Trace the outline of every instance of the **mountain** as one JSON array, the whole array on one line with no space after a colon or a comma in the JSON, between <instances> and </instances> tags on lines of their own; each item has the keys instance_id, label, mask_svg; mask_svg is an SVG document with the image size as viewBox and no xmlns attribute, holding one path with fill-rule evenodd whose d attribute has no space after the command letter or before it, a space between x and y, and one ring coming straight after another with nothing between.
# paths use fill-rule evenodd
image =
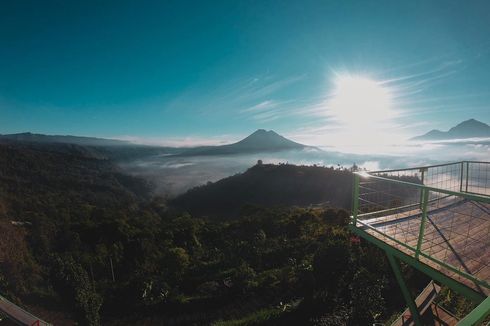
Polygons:
<instances>
[{"instance_id":1,"label":"mountain","mask_svg":"<svg viewBox=\"0 0 490 326\"><path fill-rule=\"evenodd\" d=\"M207 146L191 148L182 152L178 155L185 156L212 155L241 154L248 153L270 152L274 152L288 150L300 150L308 148L316 148L292 141L282 136L271 130L267 131L263 129L259 129L247 137L235 143L226 145L216 146Z\"/></svg>"},{"instance_id":2,"label":"mountain","mask_svg":"<svg viewBox=\"0 0 490 326\"><path fill-rule=\"evenodd\" d=\"M130 145L132 144L126 141L99 138L89 137L85 137L66 135L52 135L36 134L27 132L25 133L10 134L4 135L0 135L0 140L7 140L23 142L48 143L59 143L72 144L86 146L113 146Z\"/></svg>"},{"instance_id":3,"label":"mountain","mask_svg":"<svg viewBox=\"0 0 490 326\"><path fill-rule=\"evenodd\" d=\"M448 140L455 139L478 138L485 138L490 137L490 127L488 124L472 119L468 120L464 121L454 127L453 127L446 132L438 130L433 130L423 135L412 138L410 140Z\"/></svg>"}]
</instances>

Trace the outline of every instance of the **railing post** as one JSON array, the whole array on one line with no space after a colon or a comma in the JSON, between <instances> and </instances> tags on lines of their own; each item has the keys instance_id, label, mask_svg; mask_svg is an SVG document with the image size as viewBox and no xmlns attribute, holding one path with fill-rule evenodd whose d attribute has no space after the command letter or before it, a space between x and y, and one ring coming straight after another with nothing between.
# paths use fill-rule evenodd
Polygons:
<instances>
[{"instance_id":1,"label":"railing post","mask_svg":"<svg viewBox=\"0 0 490 326\"><path fill-rule=\"evenodd\" d=\"M466 162L462 161L461 163L460 178L460 192L462 192L463 188L463 179L464 167L464 163Z\"/></svg>"},{"instance_id":2,"label":"railing post","mask_svg":"<svg viewBox=\"0 0 490 326\"><path fill-rule=\"evenodd\" d=\"M424 167L419 169L419 172L421 172L421 184L424 185L425 173L427 170L428 169ZM423 190L421 190L420 197L420 209L422 209L423 194Z\"/></svg>"},{"instance_id":3,"label":"railing post","mask_svg":"<svg viewBox=\"0 0 490 326\"><path fill-rule=\"evenodd\" d=\"M353 204L352 208L353 220L353 225L356 226L357 224L357 218L359 206L359 194L360 176L356 173L354 173L354 177L353 196Z\"/></svg>"},{"instance_id":4,"label":"railing post","mask_svg":"<svg viewBox=\"0 0 490 326\"><path fill-rule=\"evenodd\" d=\"M415 258L418 259L420 254L424 235L427 216L427 209L429 196L429 192L430 191L423 187L422 191L422 195L423 199L421 205L422 203L422 212L421 221L417 246L415 254Z\"/></svg>"},{"instance_id":5,"label":"railing post","mask_svg":"<svg viewBox=\"0 0 490 326\"><path fill-rule=\"evenodd\" d=\"M466 183L465 192L468 192L468 187L469 171L469 163L467 160L466 165Z\"/></svg>"}]
</instances>

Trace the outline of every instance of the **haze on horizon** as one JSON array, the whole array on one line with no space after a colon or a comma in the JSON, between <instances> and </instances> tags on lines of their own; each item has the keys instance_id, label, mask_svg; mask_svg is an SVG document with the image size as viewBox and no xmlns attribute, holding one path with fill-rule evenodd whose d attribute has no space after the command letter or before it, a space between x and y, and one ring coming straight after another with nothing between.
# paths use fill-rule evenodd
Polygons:
<instances>
[{"instance_id":1,"label":"haze on horizon","mask_svg":"<svg viewBox=\"0 0 490 326\"><path fill-rule=\"evenodd\" d=\"M255 3L243 1L205 3L192 1L166 2L104 2L15 1L0 3L0 39L3 45L0 55L0 133L32 132L50 134L66 134L128 139L136 142L174 145L221 144L237 140L257 129L271 129L296 141L315 146L359 146L371 151L370 145L389 146L435 128L445 130L470 117L488 123L490 119L490 40L490 5L485 1L418 1L404 2L382 1L344 2L306 1L267 1Z\"/></svg>"}]
</instances>

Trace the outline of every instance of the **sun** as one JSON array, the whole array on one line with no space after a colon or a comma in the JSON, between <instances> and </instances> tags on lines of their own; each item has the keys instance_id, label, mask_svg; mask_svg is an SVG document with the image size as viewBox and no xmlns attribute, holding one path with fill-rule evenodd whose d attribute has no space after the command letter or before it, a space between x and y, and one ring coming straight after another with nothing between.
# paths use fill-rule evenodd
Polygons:
<instances>
[{"instance_id":1,"label":"sun","mask_svg":"<svg viewBox=\"0 0 490 326\"><path fill-rule=\"evenodd\" d=\"M392 106L393 98L392 94L388 88L384 87L382 83L363 76L339 75L334 82L334 90L327 105L329 115L341 125L347 127L375 127L385 121L393 118L394 114Z\"/></svg>"}]
</instances>

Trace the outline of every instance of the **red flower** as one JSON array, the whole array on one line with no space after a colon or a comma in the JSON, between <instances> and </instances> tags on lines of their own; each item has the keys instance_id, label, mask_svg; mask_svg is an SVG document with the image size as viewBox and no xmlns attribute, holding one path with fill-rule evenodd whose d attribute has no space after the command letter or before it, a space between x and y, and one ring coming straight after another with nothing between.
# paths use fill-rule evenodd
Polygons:
<instances>
[{"instance_id":1,"label":"red flower","mask_svg":"<svg viewBox=\"0 0 490 326\"><path fill-rule=\"evenodd\" d=\"M351 236L350 241L352 244L356 244L359 245L361 241L359 236Z\"/></svg>"}]
</instances>

